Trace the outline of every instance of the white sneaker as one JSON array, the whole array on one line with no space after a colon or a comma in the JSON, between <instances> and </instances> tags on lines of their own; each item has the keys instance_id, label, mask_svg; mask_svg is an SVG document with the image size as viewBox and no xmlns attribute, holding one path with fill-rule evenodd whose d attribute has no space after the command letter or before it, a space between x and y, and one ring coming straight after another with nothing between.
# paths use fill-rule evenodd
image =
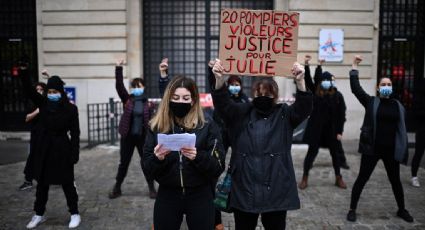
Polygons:
<instances>
[{"instance_id":1,"label":"white sneaker","mask_svg":"<svg viewBox=\"0 0 425 230\"><path fill-rule=\"evenodd\" d=\"M27 224L26 228L28 229L32 229L38 226L38 224L40 224L46 220L46 218L44 216L34 215L29 223Z\"/></svg>"},{"instance_id":2,"label":"white sneaker","mask_svg":"<svg viewBox=\"0 0 425 230\"><path fill-rule=\"evenodd\" d=\"M81 218L79 214L73 214L75 215L71 215L71 218L69 224L69 228L74 228L78 227L81 222Z\"/></svg>"},{"instance_id":3,"label":"white sneaker","mask_svg":"<svg viewBox=\"0 0 425 230\"><path fill-rule=\"evenodd\" d=\"M416 187L420 187L420 185L419 181L417 177L412 177L411 182L412 182L412 186Z\"/></svg>"}]
</instances>

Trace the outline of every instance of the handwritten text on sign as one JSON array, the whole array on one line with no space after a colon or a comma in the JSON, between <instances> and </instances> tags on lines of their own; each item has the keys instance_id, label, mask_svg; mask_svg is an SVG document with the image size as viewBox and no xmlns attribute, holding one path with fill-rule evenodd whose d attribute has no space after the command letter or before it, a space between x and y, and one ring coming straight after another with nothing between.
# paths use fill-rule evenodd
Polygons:
<instances>
[{"instance_id":1,"label":"handwritten text on sign","mask_svg":"<svg viewBox=\"0 0 425 230\"><path fill-rule=\"evenodd\" d=\"M290 76L293 63L296 61L297 55L299 16L298 12L289 12L265 10L222 9L221 13L219 57L225 70L226 74L246 75L255 76Z\"/></svg>"}]
</instances>

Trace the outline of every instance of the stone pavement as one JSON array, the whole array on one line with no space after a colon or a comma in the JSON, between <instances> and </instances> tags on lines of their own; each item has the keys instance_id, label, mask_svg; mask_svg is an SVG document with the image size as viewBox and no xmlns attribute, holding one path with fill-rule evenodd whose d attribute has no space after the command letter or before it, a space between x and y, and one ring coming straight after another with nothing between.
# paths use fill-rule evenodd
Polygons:
<instances>
[{"instance_id":1,"label":"stone pavement","mask_svg":"<svg viewBox=\"0 0 425 230\"><path fill-rule=\"evenodd\" d=\"M350 223L344 219L348 210L351 189L358 172L360 155L356 153L356 142L344 143L351 170L342 170L343 176L349 188L343 191L334 186L334 175L328 150L321 151L310 174L309 187L304 191L300 191L300 197L302 206L300 210L288 212L287 229L323 230L340 229L354 229L358 230L369 229L379 230L390 229L425 229L425 170L420 168L419 175L422 188L413 188L410 184L410 167L401 166L401 177L405 192L406 206L415 219L415 223L407 223L394 216L397 210L395 201L382 162L379 163L361 196L358 209L358 222ZM137 229L148 230L152 224L153 200L149 199L147 186L139 166L139 155L135 153L126 179L123 185L123 196L114 200L109 200L106 195L113 184L119 157L117 147L100 146L92 149L81 151L80 161L76 167L75 171L78 190L80 196L79 205L82 218L82 223L79 229ZM33 214L32 207L34 200L35 188L28 191L17 191L17 187L22 183L24 162L0 166L0 229L24 229ZM52 186L50 192L46 215L48 220L36 229L67 229L69 217L63 192L60 187ZM298 181L302 174L302 163L307 149L306 145L293 145L294 164ZM223 214L223 218L226 229L234 229L232 214ZM260 222L258 229L262 229ZM184 223L182 229L186 229Z\"/></svg>"}]
</instances>

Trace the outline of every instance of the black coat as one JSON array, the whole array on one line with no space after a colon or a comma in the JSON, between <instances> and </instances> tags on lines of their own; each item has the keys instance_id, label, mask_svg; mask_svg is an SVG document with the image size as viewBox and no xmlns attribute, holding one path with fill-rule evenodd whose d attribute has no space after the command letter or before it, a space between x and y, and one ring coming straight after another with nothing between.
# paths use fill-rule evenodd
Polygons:
<instances>
[{"instance_id":1,"label":"black coat","mask_svg":"<svg viewBox=\"0 0 425 230\"><path fill-rule=\"evenodd\" d=\"M350 70L350 85L352 92L363 106L364 106L365 110L365 115L361 129L359 144L359 148L358 152L363 154L372 155L376 154L375 150L376 125L377 113L380 102L380 98L375 96L371 96L364 91L360 84L357 70ZM395 145L394 154L394 159L399 162L406 163L408 155L408 150L407 146L408 140L406 128L405 123L405 109L398 100L392 99L396 101L399 109L399 116L400 118L397 125L396 135L394 141Z\"/></svg>"},{"instance_id":2,"label":"black coat","mask_svg":"<svg viewBox=\"0 0 425 230\"><path fill-rule=\"evenodd\" d=\"M80 134L78 114L78 110L76 106L68 102L64 93L58 107L54 112L49 109L47 98L36 92L31 85L30 80L27 75L27 70L21 72L24 88L30 98L40 111L38 115L39 119L39 132L35 141L35 146L33 150L33 166L34 177L39 183L50 184L60 184L73 183L74 179L74 165L79 161L79 138Z\"/></svg>"},{"instance_id":3,"label":"black coat","mask_svg":"<svg viewBox=\"0 0 425 230\"><path fill-rule=\"evenodd\" d=\"M194 130L184 130L176 126L173 131L168 133L195 133L196 137L196 143L197 155L193 162L182 155L182 182L180 176L179 152L172 152L167 155L163 161L159 160L154 153L154 149L157 144L157 131L148 130L144 147L143 163L145 175L149 175L149 178L153 178L162 186L173 188L193 188L207 185L214 186L217 179L223 171L225 166L225 156L219 131L216 125L212 122L206 122L203 127L199 127Z\"/></svg>"},{"instance_id":4,"label":"black coat","mask_svg":"<svg viewBox=\"0 0 425 230\"><path fill-rule=\"evenodd\" d=\"M303 139L306 144L313 145L317 145L323 147L330 147L330 141L336 141L337 134L343 134L344 124L346 120L346 107L343 95L335 89L335 94L331 95L320 96L316 94L316 90L320 86L322 70L320 66L317 67L315 72L314 81L311 78L310 70L308 64L305 67L305 79L307 88L313 92L313 110L309 119L308 122Z\"/></svg>"},{"instance_id":5,"label":"black coat","mask_svg":"<svg viewBox=\"0 0 425 230\"><path fill-rule=\"evenodd\" d=\"M215 108L223 119L229 129L229 133L232 137L232 164L230 170L232 181L232 186L230 196L230 207L247 212L258 213L285 210L291 210L300 208L300 204L291 155L292 136L294 128L310 115L312 107L312 98L311 93L297 92L296 101L293 105L289 106L285 104L275 106L273 112L266 118L261 117L254 108L252 103L235 103L230 99L227 89L223 88L212 92L213 100Z\"/></svg>"}]
</instances>

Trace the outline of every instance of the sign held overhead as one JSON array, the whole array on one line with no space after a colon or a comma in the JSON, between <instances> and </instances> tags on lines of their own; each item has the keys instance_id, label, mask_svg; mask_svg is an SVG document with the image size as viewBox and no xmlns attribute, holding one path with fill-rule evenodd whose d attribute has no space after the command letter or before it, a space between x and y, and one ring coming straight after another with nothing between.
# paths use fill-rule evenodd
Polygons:
<instances>
[{"instance_id":1,"label":"sign held overhead","mask_svg":"<svg viewBox=\"0 0 425 230\"><path fill-rule=\"evenodd\" d=\"M299 13L269 10L224 9L221 11L220 26L220 36L219 59L222 61L225 74L256 76L291 76L291 69L293 64L297 58L298 34L299 20Z\"/></svg>"}]
</instances>

